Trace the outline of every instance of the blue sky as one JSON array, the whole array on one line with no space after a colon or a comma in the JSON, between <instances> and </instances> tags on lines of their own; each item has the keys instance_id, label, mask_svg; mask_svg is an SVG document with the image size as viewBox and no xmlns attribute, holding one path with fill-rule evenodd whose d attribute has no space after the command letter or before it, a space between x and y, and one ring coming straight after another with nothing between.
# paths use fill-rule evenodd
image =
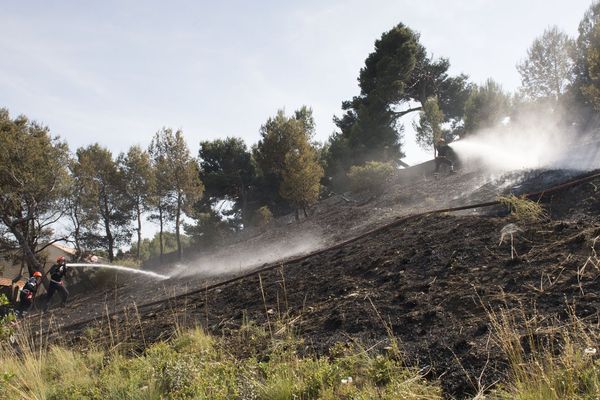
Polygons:
<instances>
[{"instance_id":1,"label":"blue sky","mask_svg":"<svg viewBox=\"0 0 600 400\"><path fill-rule=\"evenodd\" d=\"M73 150L98 141L117 153L134 144L147 145L155 131L164 126L183 129L192 153L196 155L199 141L228 136L241 136L251 145L259 139L259 127L281 107L290 112L304 104L313 108L317 124L317 139L324 141L334 129L332 117L341 113L340 104L358 93L356 77L375 40L400 21L421 33L421 41L432 54L450 58L452 73L466 72L477 83L491 76L509 90L517 89L520 81L514 65L524 56L533 39L554 23L574 37L578 24L591 1L513 0L326 1L283 2L279 1L18 1L0 0L0 107L7 107L13 115L22 113L49 126L53 132L66 139ZM409 163L425 157L413 143L408 131L405 149Z\"/></svg>"}]
</instances>

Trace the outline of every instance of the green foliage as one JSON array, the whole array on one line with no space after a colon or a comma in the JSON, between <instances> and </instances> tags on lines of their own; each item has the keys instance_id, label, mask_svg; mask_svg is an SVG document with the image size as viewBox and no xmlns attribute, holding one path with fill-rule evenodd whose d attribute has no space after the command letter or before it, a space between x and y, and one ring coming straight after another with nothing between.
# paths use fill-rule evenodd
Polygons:
<instances>
[{"instance_id":1,"label":"green foliage","mask_svg":"<svg viewBox=\"0 0 600 400\"><path fill-rule=\"evenodd\" d=\"M556 101L560 99L573 79L572 71L573 63L572 57L574 44L573 40L555 26L546 29L541 37L536 38L527 52L527 57L516 66L521 77L522 91L529 99L543 99L550 98Z\"/></svg>"},{"instance_id":2,"label":"green foliage","mask_svg":"<svg viewBox=\"0 0 600 400\"><path fill-rule=\"evenodd\" d=\"M434 59L428 56L426 50L419 42L419 35L403 24L399 24L375 41L375 51L369 54L359 75L360 95L342 103L342 108L345 112L342 117L335 117L334 120L340 131L332 135L329 140L329 153L327 159L327 176L333 178L334 185L344 186L345 173L353 165L361 164L367 161L376 161L396 163L403 155L401 144L403 125L397 120L410 112L418 111L425 107L429 98L436 98L444 122L449 122L454 127L459 127L470 90L466 75L450 77L447 72L451 63L446 59ZM423 126L422 137L428 136L427 127ZM416 102L420 104L414 107L410 102Z\"/></svg>"},{"instance_id":3,"label":"green foliage","mask_svg":"<svg viewBox=\"0 0 600 400\"><path fill-rule=\"evenodd\" d=\"M586 57L588 76L587 82L580 87L583 94L590 102L597 111L600 110L600 25L596 24L593 29L589 34L589 46L587 50Z\"/></svg>"},{"instance_id":4,"label":"green foliage","mask_svg":"<svg viewBox=\"0 0 600 400\"><path fill-rule=\"evenodd\" d=\"M374 161L370 161L361 166L351 166L348 176L352 190L355 191L363 191L365 190L378 192L378 191L382 190L387 181L394 174L395 169L391 163L383 163Z\"/></svg>"},{"instance_id":5,"label":"green foliage","mask_svg":"<svg viewBox=\"0 0 600 400\"><path fill-rule=\"evenodd\" d=\"M181 129L174 132L170 129L164 128L155 134L149 148L149 152L155 173L156 189L152 197L154 206L158 214L154 214L155 218L159 220L161 238L164 231L164 224L167 218L174 220L178 255L182 257L181 229L183 213L191 215L194 211L194 206L202 197L204 190L204 185L200 178L200 172L197 163L192 159ZM161 245L161 256L165 253Z\"/></svg>"},{"instance_id":6,"label":"green foliage","mask_svg":"<svg viewBox=\"0 0 600 400\"><path fill-rule=\"evenodd\" d=\"M346 171L349 169L353 162L352 150L350 147L348 138L340 132L334 132L328 139L327 147L328 151L325 155L325 163L326 167L325 174L330 180L328 183L330 186L344 188L347 182Z\"/></svg>"},{"instance_id":7,"label":"green foliage","mask_svg":"<svg viewBox=\"0 0 600 400\"><path fill-rule=\"evenodd\" d=\"M0 294L0 311L4 311L6 313L0 317L0 345L7 340L14 332L14 327L13 325L16 320L14 313L10 312L8 306L9 308L10 303L8 299L4 294Z\"/></svg>"},{"instance_id":8,"label":"green foliage","mask_svg":"<svg viewBox=\"0 0 600 400\"><path fill-rule=\"evenodd\" d=\"M400 24L384 34L375 43L375 51L370 54L365 61L365 65L360 71L359 77L360 95L342 104L345 114L340 118L334 119L342 134L333 140L343 143L349 150L350 159L343 158L346 152L338 143L332 143L332 154L331 167L346 170L350 165L371 160L385 161L398 159L403 155L401 149L401 138L402 128L396 125L397 116L391 106L407 100L409 95L405 92L416 65L421 61L416 58L425 56L418 42L418 36L408 27Z\"/></svg>"},{"instance_id":9,"label":"green foliage","mask_svg":"<svg viewBox=\"0 0 600 400\"><path fill-rule=\"evenodd\" d=\"M316 152L309 142L307 137L303 137L297 142L297 147L291 150L286 154L284 170L282 174L283 179L280 188L280 193L283 198L289 201L292 206L297 209L309 207L318 201L320 190L320 182L324 172L318 160Z\"/></svg>"},{"instance_id":10,"label":"green foliage","mask_svg":"<svg viewBox=\"0 0 600 400\"><path fill-rule=\"evenodd\" d=\"M397 115L388 108L388 105L383 104L376 99L361 103L356 110L356 122L353 124L348 136L348 143L352 152L352 156L353 162L365 162L371 160L386 162L394 162L405 155L401 149L401 143L404 127L397 124Z\"/></svg>"},{"instance_id":11,"label":"green foliage","mask_svg":"<svg viewBox=\"0 0 600 400\"><path fill-rule=\"evenodd\" d=\"M453 77L446 77L442 80L436 83L437 91L431 91L430 97L437 97L440 109L445 117L444 122L448 122L452 125L459 125L464 116L465 105L475 85L469 82L468 76L463 74Z\"/></svg>"},{"instance_id":12,"label":"green foliage","mask_svg":"<svg viewBox=\"0 0 600 400\"><path fill-rule=\"evenodd\" d=\"M585 13L578 27L578 36L575 43L573 72L575 76L575 80L574 85L577 91L584 87L590 83L589 56L589 51L595 47L594 40L596 28L600 19L600 2L594 1Z\"/></svg>"},{"instance_id":13,"label":"green foliage","mask_svg":"<svg viewBox=\"0 0 600 400\"><path fill-rule=\"evenodd\" d=\"M254 150L254 157L263 175L274 175L280 178L285 170L285 158L288 153L294 149L298 148L300 144L310 139L311 132L306 130L308 124L305 120L294 117L286 117L284 110L278 110L276 116L268 119L266 123L262 126L260 131L261 137ZM306 111L299 114L306 120Z\"/></svg>"},{"instance_id":14,"label":"green foliage","mask_svg":"<svg viewBox=\"0 0 600 400\"><path fill-rule=\"evenodd\" d=\"M131 199L127 194L126 179L109 150L96 143L87 147L78 149L76 153L77 160L73 166L73 173L80 185L80 202L79 206L84 217L88 224L83 227L82 240L89 248L104 248L107 252L109 261L113 262L115 255L115 250L120 245L129 242L131 235L130 227L132 204Z\"/></svg>"},{"instance_id":15,"label":"green foliage","mask_svg":"<svg viewBox=\"0 0 600 400\"><path fill-rule=\"evenodd\" d=\"M137 222L137 232L138 244L141 243L142 217L142 213L150 209L150 194L154 191L155 181L155 176L151 166L149 154L138 146L131 146L126 155L121 153L117 161L124 178L125 184L125 192L135 210L135 218ZM136 252L136 258L140 258L140 250L138 245Z\"/></svg>"},{"instance_id":16,"label":"green foliage","mask_svg":"<svg viewBox=\"0 0 600 400\"><path fill-rule=\"evenodd\" d=\"M51 137L49 129L22 116L12 119L7 109L0 108L0 225L0 233L3 237L2 244L6 247L18 247L23 253L30 272L41 269L41 265L36 259L34 253L38 241L49 237L52 232L50 226L60 214L64 207L63 199L68 192L68 172L66 167L68 163L68 146L57 138Z\"/></svg>"},{"instance_id":17,"label":"green foliage","mask_svg":"<svg viewBox=\"0 0 600 400\"><path fill-rule=\"evenodd\" d=\"M233 233L238 226L234 221L224 219L222 215L219 214L219 210L208 206L208 211L196 211L194 214L194 224L184 224L184 231L195 244L202 246L217 243L222 240L229 234Z\"/></svg>"},{"instance_id":18,"label":"green foliage","mask_svg":"<svg viewBox=\"0 0 600 400\"><path fill-rule=\"evenodd\" d=\"M294 119L299 121L303 124L303 129L309 141L311 141L316 133L316 125L314 120L312 108L304 105L294 112Z\"/></svg>"},{"instance_id":19,"label":"green foliage","mask_svg":"<svg viewBox=\"0 0 600 400\"><path fill-rule=\"evenodd\" d=\"M433 149L433 146L437 139L441 138L443 134L441 125L444 120L444 116L439 107L438 98L429 98L423 105L419 117L419 122L414 124L414 128L416 132L416 141L423 149Z\"/></svg>"},{"instance_id":20,"label":"green foliage","mask_svg":"<svg viewBox=\"0 0 600 400\"><path fill-rule=\"evenodd\" d=\"M499 125L503 119L509 115L510 97L502 89L500 85L491 79L488 79L483 86L479 86L473 90L466 103L465 108L464 129L466 134L472 134L480 130L494 127Z\"/></svg>"},{"instance_id":21,"label":"green foliage","mask_svg":"<svg viewBox=\"0 0 600 400\"><path fill-rule=\"evenodd\" d=\"M140 356L127 357L115 351L107 352L93 348L85 353L60 347L51 347L49 351L33 352L28 350L20 357L9 351L0 352L0 388L3 398L9 400L25 398L70 399L220 399L365 399L370 398L395 399L400 398L441 399L441 389L434 383L426 382L417 371L403 367L400 362L383 355L373 355L358 347L334 358L299 356L295 350L303 343L292 337L273 339L259 327L254 327L251 332L240 332L240 341L235 350L246 347L253 356L238 358L231 354L232 348L226 340L213 337L197 328L180 334L170 341L153 344ZM266 348L258 349L251 338L254 334L263 338Z\"/></svg>"},{"instance_id":22,"label":"green foliage","mask_svg":"<svg viewBox=\"0 0 600 400\"><path fill-rule=\"evenodd\" d=\"M256 169L250 153L242 138L229 138L210 141L204 141L200 143L200 149L198 155L202 180L206 186L205 201L196 205L197 211L206 213L218 203L225 200L233 203L231 210L227 212L226 216L233 219L232 224L240 224L248 219L248 199L251 186L256 180Z\"/></svg>"},{"instance_id":23,"label":"green foliage","mask_svg":"<svg viewBox=\"0 0 600 400\"><path fill-rule=\"evenodd\" d=\"M368 55L365 61L365 65L360 71L358 80L362 96L377 96L385 103L395 103L401 100L405 95L406 84L412 76L413 71L418 62L417 57L423 56L418 39L418 35L409 28L401 23L389 31L382 34L381 38L375 41L375 51Z\"/></svg>"},{"instance_id":24,"label":"green foliage","mask_svg":"<svg viewBox=\"0 0 600 400\"><path fill-rule=\"evenodd\" d=\"M159 257L161 253L160 244L160 233L157 232L151 239L146 238L141 240L140 251L140 260L145 261ZM163 255L177 251L177 241L175 233L169 232L163 232L162 238L163 246ZM185 235L181 235L180 239L184 248L190 247L192 242L191 238ZM131 248L133 253L137 247L137 242L133 242Z\"/></svg>"},{"instance_id":25,"label":"green foliage","mask_svg":"<svg viewBox=\"0 0 600 400\"><path fill-rule=\"evenodd\" d=\"M259 208L255 211L255 215L254 219L255 225L259 226L260 227L264 227L268 225L272 222L273 218L273 215L268 206L267 207L266 205Z\"/></svg>"},{"instance_id":26,"label":"green foliage","mask_svg":"<svg viewBox=\"0 0 600 400\"><path fill-rule=\"evenodd\" d=\"M286 157L289 163L295 163L297 168L303 163L316 158L308 153L315 153L310 140L314 132L314 123L312 119L312 111L308 108L304 107L294 113L293 117L286 116L283 110L279 110L275 116L269 119L261 128L261 138L253 150L253 155L261 174L261 179L257 184L257 192L261 194L253 199L257 204L269 204L273 212L280 214L290 209L282 206L286 202L280 195L280 191L286 170L290 171L286 165ZM290 152L300 151L302 156L290 161ZM307 144L311 149L306 148Z\"/></svg>"}]
</instances>

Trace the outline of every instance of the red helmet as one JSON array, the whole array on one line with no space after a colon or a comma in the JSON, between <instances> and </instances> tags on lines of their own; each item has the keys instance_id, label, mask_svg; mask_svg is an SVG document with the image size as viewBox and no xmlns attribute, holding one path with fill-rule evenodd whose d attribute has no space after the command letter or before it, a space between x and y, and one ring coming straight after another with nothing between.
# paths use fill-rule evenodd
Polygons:
<instances>
[{"instance_id":1,"label":"red helmet","mask_svg":"<svg viewBox=\"0 0 600 400\"><path fill-rule=\"evenodd\" d=\"M33 277L39 278L37 277L42 277L42 273L40 271L36 271L33 273Z\"/></svg>"},{"instance_id":2,"label":"red helmet","mask_svg":"<svg viewBox=\"0 0 600 400\"><path fill-rule=\"evenodd\" d=\"M57 263L64 263L65 261L65 257L63 256L59 256L57 259Z\"/></svg>"}]
</instances>

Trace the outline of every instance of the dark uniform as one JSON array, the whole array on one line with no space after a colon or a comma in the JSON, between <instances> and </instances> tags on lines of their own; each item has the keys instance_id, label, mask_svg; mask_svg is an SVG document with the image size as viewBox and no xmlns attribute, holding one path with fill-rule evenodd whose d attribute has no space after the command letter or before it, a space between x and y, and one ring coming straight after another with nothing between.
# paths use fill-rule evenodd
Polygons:
<instances>
[{"instance_id":1,"label":"dark uniform","mask_svg":"<svg viewBox=\"0 0 600 400\"><path fill-rule=\"evenodd\" d=\"M60 257L57 261L57 264L53 265L48 272L50 276L50 282L47 290L46 303L46 310L48 309L51 298L57 290L61 297L61 306L64 306L67 300L69 294L68 290L64 287L63 279L67 272L67 267L64 258Z\"/></svg>"},{"instance_id":2,"label":"dark uniform","mask_svg":"<svg viewBox=\"0 0 600 400\"><path fill-rule=\"evenodd\" d=\"M19 301L17 309L17 315L21 317L30 309L33 303L39 284L38 277L41 277L41 274L37 273L40 275L35 275L29 278L21 290L19 296Z\"/></svg>"},{"instance_id":3,"label":"dark uniform","mask_svg":"<svg viewBox=\"0 0 600 400\"><path fill-rule=\"evenodd\" d=\"M441 165L445 164L449 166L451 172L454 172L454 167L453 163L450 158L452 151L450 147L443 141L439 141L435 146L437 154L435 161L435 173L438 173Z\"/></svg>"}]
</instances>

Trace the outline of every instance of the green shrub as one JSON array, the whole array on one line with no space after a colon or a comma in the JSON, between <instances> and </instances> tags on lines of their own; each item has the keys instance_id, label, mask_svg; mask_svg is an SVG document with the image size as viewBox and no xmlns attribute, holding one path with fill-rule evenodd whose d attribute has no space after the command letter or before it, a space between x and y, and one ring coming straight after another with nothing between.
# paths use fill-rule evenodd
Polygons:
<instances>
[{"instance_id":1,"label":"green shrub","mask_svg":"<svg viewBox=\"0 0 600 400\"><path fill-rule=\"evenodd\" d=\"M0 344L8 339L14 332L14 327L13 325L16 319L14 314L9 310L10 303L8 299L4 294L0 294L0 310L6 310L6 315L0 317Z\"/></svg>"},{"instance_id":2,"label":"green shrub","mask_svg":"<svg viewBox=\"0 0 600 400\"><path fill-rule=\"evenodd\" d=\"M369 368L369 375L371 380L378 386L384 386L388 384L392 381L393 376L397 373L400 368L397 366L395 362L385 357L378 355L372 359Z\"/></svg>"},{"instance_id":3,"label":"green shrub","mask_svg":"<svg viewBox=\"0 0 600 400\"><path fill-rule=\"evenodd\" d=\"M361 166L352 166L347 175L349 179L351 189L356 192L361 191L381 191L394 172L394 167L389 163L385 163L374 161L370 161Z\"/></svg>"},{"instance_id":4,"label":"green shrub","mask_svg":"<svg viewBox=\"0 0 600 400\"><path fill-rule=\"evenodd\" d=\"M37 351L28 351L21 357L6 349L0 349L0 398L10 400L27 398L46 399L207 399L216 400L239 399L273 400L282 399L398 399L441 399L440 388L434 383L425 382L417 371L406 369L397 361L385 355L374 357L358 346L333 349L334 357L299 356L297 350L302 347L302 341L290 334L288 338L272 338L270 344L265 347L262 339L256 342L251 338L256 335L263 337L259 327L247 322L245 331L240 333L236 346L255 346L258 342L260 349L241 351L252 356L241 358L229 353L232 349L231 342L207 334L198 328L181 333L171 340L153 344L140 356L127 356L115 350L106 352L96 349L82 351L58 347Z\"/></svg>"},{"instance_id":5,"label":"green shrub","mask_svg":"<svg viewBox=\"0 0 600 400\"><path fill-rule=\"evenodd\" d=\"M256 210L254 216L254 221L256 226L260 227L264 227L268 225L272 222L273 218L273 215L271 211L268 206L265 205Z\"/></svg>"}]
</instances>

